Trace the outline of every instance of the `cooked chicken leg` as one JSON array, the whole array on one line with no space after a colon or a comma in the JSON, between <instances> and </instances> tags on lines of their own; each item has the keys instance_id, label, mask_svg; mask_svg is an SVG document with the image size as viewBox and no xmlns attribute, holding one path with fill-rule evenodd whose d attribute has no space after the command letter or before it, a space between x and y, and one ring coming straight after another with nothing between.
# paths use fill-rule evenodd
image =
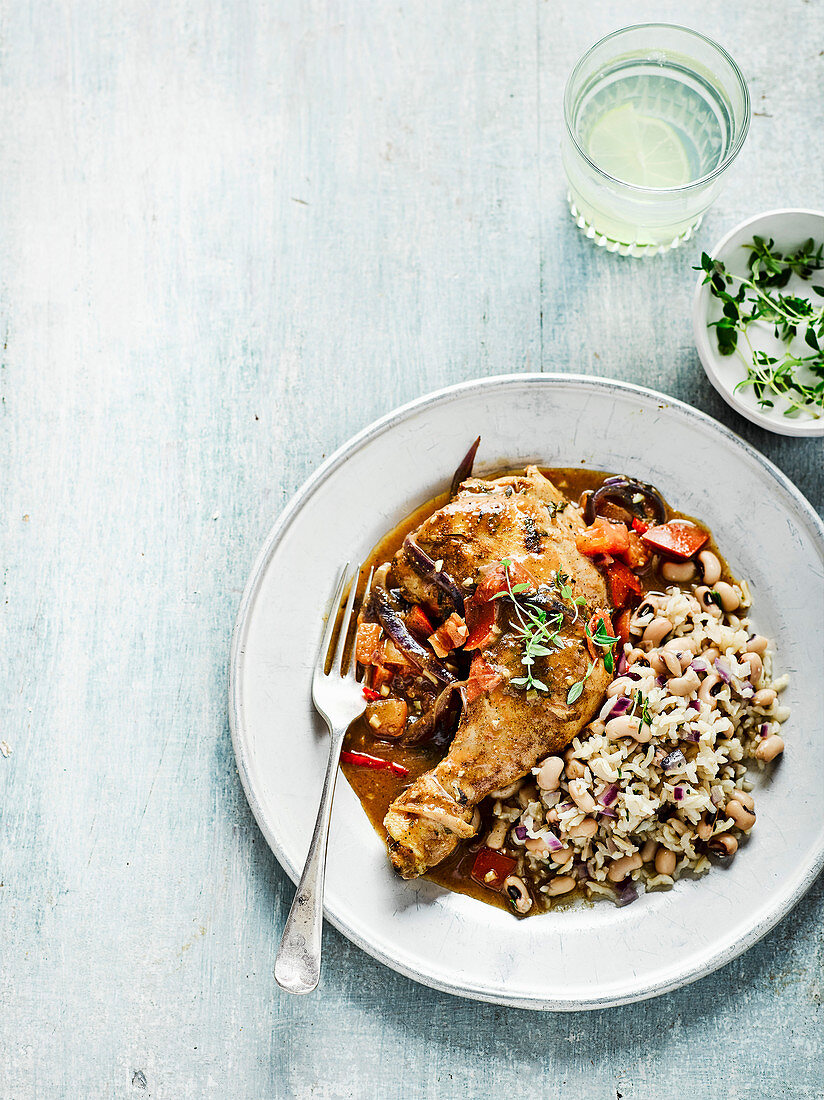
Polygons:
<instances>
[{"instance_id":1,"label":"cooked chicken leg","mask_svg":"<svg viewBox=\"0 0 824 1100\"><path fill-rule=\"evenodd\" d=\"M512 686L509 681L524 676L523 645L512 600L498 637L479 652L484 666L498 685L468 701L449 753L435 768L415 781L390 807L385 820L392 863L407 878L419 875L445 858L461 840L475 834L471 823L476 805L489 794L524 776L543 756L561 751L593 716L610 678L600 658L589 655L584 627L595 612L609 607L603 578L591 562L576 549L575 534L583 525L580 513L536 467L529 467L524 476L466 480L456 497L422 524L411 538L467 592L483 577L484 571L506 559L525 568L553 613L564 612L556 644L549 655L537 658L533 673L548 687L545 692ZM400 549L393 562L393 579L412 600L444 606L443 590L422 579L412 566L408 549ZM569 686L584 679L581 695L568 706ZM570 587L574 596L561 600L561 586ZM575 605L576 597L584 597L585 605Z\"/></svg>"}]
</instances>

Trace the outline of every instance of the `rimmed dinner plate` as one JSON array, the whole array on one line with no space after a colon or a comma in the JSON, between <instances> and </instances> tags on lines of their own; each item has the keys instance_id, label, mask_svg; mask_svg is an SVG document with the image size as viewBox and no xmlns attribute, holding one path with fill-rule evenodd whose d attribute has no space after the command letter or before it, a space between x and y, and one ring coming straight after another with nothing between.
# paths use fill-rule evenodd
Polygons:
<instances>
[{"instance_id":1,"label":"rimmed dinner plate","mask_svg":"<svg viewBox=\"0 0 824 1100\"><path fill-rule=\"evenodd\" d=\"M342 933L383 963L422 983L462 996L533 1009L572 1010L606 1007L650 997L697 979L734 958L762 937L805 893L824 864L824 814L821 795L822 703L818 645L824 613L824 527L806 500L772 464L726 429L691 407L649 390L603 379L566 375L518 375L469 382L428 395L384 417L342 446L299 490L270 533L250 576L238 615L231 656L230 717L239 773L256 820L275 854L293 881L299 876L311 836L327 753L327 734L310 701L310 677L329 591L343 560L362 560L380 537L416 506L443 490L470 441L481 433L478 472L535 461L554 467L579 465L629 474L656 485L674 506L707 522L735 572L751 584L757 628L776 641L776 671L792 677L783 699L793 710L783 731L788 748L778 766L757 777L757 824L730 867L649 895L620 910L609 902L571 907L525 920L425 881L403 882L392 873L382 843L343 777L336 788L326 887L326 916Z\"/></svg>"}]
</instances>

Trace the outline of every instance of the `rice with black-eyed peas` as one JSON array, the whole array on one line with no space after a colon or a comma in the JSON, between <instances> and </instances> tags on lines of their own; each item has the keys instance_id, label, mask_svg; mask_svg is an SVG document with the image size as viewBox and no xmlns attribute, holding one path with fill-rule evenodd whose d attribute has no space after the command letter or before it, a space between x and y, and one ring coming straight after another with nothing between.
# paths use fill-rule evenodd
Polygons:
<instances>
[{"instance_id":1,"label":"rice with black-eyed peas","mask_svg":"<svg viewBox=\"0 0 824 1100\"><path fill-rule=\"evenodd\" d=\"M766 639L751 632L745 611L750 602L746 583L709 589L695 586L688 592L676 587L647 595L630 620L630 634L600 713L567 748L562 771L557 757L540 762L517 790L501 791L493 806L493 818L486 844L518 855L518 871L537 896L560 896L579 886L588 897L609 896L622 905L635 899L638 889L666 888L685 873L701 875L712 867L711 857L732 857L741 836L755 826L755 809L747 774L747 761L764 766L784 749L778 730L790 712L777 699L788 678L772 679L772 662Z\"/></svg>"}]
</instances>

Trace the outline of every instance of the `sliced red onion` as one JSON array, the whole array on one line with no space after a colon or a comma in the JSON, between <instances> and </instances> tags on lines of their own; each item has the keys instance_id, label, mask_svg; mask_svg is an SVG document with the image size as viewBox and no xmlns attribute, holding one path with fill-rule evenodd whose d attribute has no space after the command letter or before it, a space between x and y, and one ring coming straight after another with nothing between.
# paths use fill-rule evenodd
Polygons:
<instances>
[{"instance_id":1,"label":"sliced red onion","mask_svg":"<svg viewBox=\"0 0 824 1100\"><path fill-rule=\"evenodd\" d=\"M656 678L656 683L658 687L664 687L667 681L665 677L660 676Z\"/></svg>"},{"instance_id":2,"label":"sliced red onion","mask_svg":"<svg viewBox=\"0 0 824 1100\"><path fill-rule=\"evenodd\" d=\"M713 664L724 682L728 684L731 682L731 677L729 671L724 664L723 665L718 657Z\"/></svg>"},{"instance_id":3,"label":"sliced red onion","mask_svg":"<svg viewBox=\"0 0 824 1100\"><path fill-rule=\"evenodd\" d=\"M752 698L755 693L752 685L749 681L745 681L742 686L740 693L743 698L747 699Z\"/></svg>"},{"instance_id":4,"label":"sliced red onion","mask_svg":"<svg viewBox=\"0 0 824 1100\"><path fill-rule=\"evenodd\" d=\"M642 679L641 674L633 672L632 670L628 670L624 675L628 678L634 681L638 681Z\"/></svg>"},{"instance_id":5,"label":"sliced red onion","mask_svg":"<svg viewBox=\"0 0 824 1100\"><path fill-rule=\"evenodd\" d=\"M564 846L563 844L554 833L548 832L546 842L548 847L551 852L559 852Z\"/></svg>"},{"instance_id":6,"label":"sliced red onion","mask_svg":"<svg viewBox=\"0 0 824 1100\"><path fill-rule=\"evenodd\" d=\"M680 786L676 786L674 789L674 796L676 801L682 801L684 798L684 788Z\"/></svg>"},{"instance_id":7,"label":"sliced red onion","mask_svg":"<svg viewBox=\"0 0 824 1100\"><path fill-rule=\"evenodd\" d=\"M759 730L759 737L763 738L767 737L769 730L769 723L762 723Z\"/></svg>"},{"instance_id":8,"label":"sliced red onion","mask_svg":"<svg viewBox=\"0 0 824 1100\"><path fill-rule=\"evenodd\" d=\"M631 878L627 878L616 887L616 906L623 907L632 903L638 899L638 895L636 887Z\"/></svg>"},{"instance_id":9,"label":"sliced red onion","mask_svg":"<svg viewBox=\"0 0 824 1100\"><path fill-rule=\"evenodd\" d=\"M414 540L410 534L404 540L403 547L410 564L421 577L439 587L454 605L460 614L464 615L464 598L459 586L449 573L442 569L436 569L436 563Z\"/></svg>"},{"instance_id":10,"label":"sliced red onion","mask_svg":"<svg viewBox=\"0 0 824 1100\"><path fill-rule=\"evenodd\" d=\"M567 800L559 804L557 808L559 812L564 812L573 808L574 804L570 801Z\"/></svg>"},{"instance_id":11,"label":"sliced red onion","mask_svg":"<svg viewBox=\"0 0 824 1100\"><path fill-rule=\"evenodd\" d=\"M619 788L617 784L610 784L601 794L599 797L600 802L607 807L612 805L617 799Z\"/></svg>"},{"instance_id":12,"label":"sliced red onion","mask_svg":"<svg viewBox=\"0 0 824 1100\"><path fill-rule=\"evenodd\" d=\"M599 713L599 717L601 721L605 722L612 716L617 715L616 708L619 700L618 697L613 697L608 699Z\"/></svg>"},{"instance_id":13,"label":"sliced red onion","mask_svg":"<svg viewBox=\"0 0 824 1100\"><path fill-rule=\"evenodd\" d=\"M605 807L599 810L599 815L602 817L612 819L616 819L617 815L616 810L612 807Z\"/></svg>"},{"instance_id":14,"label":"sliced red onion","mask_svg":"<svg viewBox=\"0 0 824 1100\"><path fill-rule=\"evenodd\" d=\"M687 709L695 710L696 711L700 711L700 703L698 699L694 699L689 701L687 705Z\"/></svg>"},{"instance_id":15,"label":"sliced red onion","mask_svg":"<svg viewBox=\"0 0 824 1100\"><path fill-rule=\"evenodd\" d=\"M450 498L455 496L461 483L471 476L473 468L476 453L481 440L479 435L473 443L457 468L453 476L450 487Z\"/></svg>"},{"instance_id":16,"label":"sliced red onion","mask_svg":"<svg viewBox=\"0 0 824 1100\"><path fill-rule=\"evenodd\" d=\"M514 831L515 836L521 841L525 841L527 837L527 830L525 826L521 825L516 827Z\"/></svg>"},{"instance_id":17,"label":"sliced red onion","mask_svg":"<svg viewBox=\"0 0 824 1100\"><path fill-rule=\"evenodd\" d=\"M617 667L617 671L618 675L622 675L626 672L627 668L627 660L626 655L622 652L618 658Z\"/></svg>"},{"instance_id":18,"label":"sliced red onion","mask_svg":"<svg viewBox=\"0 0 824 1100\"><path fill-rule=\"evenodd\" d=\"M705 659L700 657L693 660L690 665L693 670L699 672L703 672L708 670L708 665Z\"/></svg>"},{"instance_id":19,"label":"sliced red onion","mask_svg":"<svg viewBox=\"0 0 824 1100\"><path fill-rule=\"evenodd\" d=\"M713 787L710 794L711 802L716 806L720 806L725 802L723 790L719 787Z\"/></svg>"},{"instance_id":20,"label":"sliced red onion","mask_svg":"<svg viewBox=\"0 0 824 1100\"><path fill-rule=\"evenodd\" d=\"M681 748L672 751L665 756L661 762L664 772L680 770L686 766L686 760Z\"/></svg>"},{"instance_id":21,"label":"sliced red onion","mask_svg":"<svg viewBox=\"0 0 824 1100\"><path fill-rule=\"evenodd\" d=\"M632 704L631 698L626 696L619 696L621 697L616 697L610 713L612 717L617 717L622 715L631 708Z\"/></svg>"},{"instance_id":22,"label":"sliced red onion","mask_svg":"<svg viewBox=\"0 0 824 1100\"><path fill-rule=\"evenodd\" d=\"M371 592L369 611L373 613L392 641L411 663L425 672L435 681L442 685L454 683L458 678L438 661L431 652L423 647L412 635L401 617L391 604L389 596L384 588L377 586Z\"/></svg>"},{"instance_id":23,"label":"sliced red onion","mask_svg":"<svg viewBox=\"0 0 824 1100\"><path fill-rule=\"evenodd\" d=\"M681 735L682 739L690 742L697 743L700 741L700 732L690 729Z\"/></svg>"},{"instance_id":24,"label":"sliced red onion","mask_svg":"<svg viewBox=\"0 0 824 1100\"><path fill-rule=\"evenodd\" d=\"M628 479L623 475L616 475L605 479L602 483L604 485L611 485L624 482Z\"/></svg>"}]
</instances>

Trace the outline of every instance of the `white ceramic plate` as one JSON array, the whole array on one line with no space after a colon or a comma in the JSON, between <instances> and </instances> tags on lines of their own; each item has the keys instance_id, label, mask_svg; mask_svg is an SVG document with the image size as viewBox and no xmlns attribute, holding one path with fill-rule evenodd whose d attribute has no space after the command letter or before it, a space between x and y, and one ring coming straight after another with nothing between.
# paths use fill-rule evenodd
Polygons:
<instances>
[{"instance_id":1,"label":"white ceramic plate","mask_svg":"<svg viewBox=\"0 0 824 1100\"><path fill-rule=\"evenodd\" d=\"M373 424L334 454L300 490L276 523L252 571L237 619L231 662L230 712L238 769L253 811L270 846L293 881L299 876L311 836L327 753L327 735L310 702L310 674L332 581L344 560L362 560L379 538L413 508L444 488L470 440L481 433L478 472L537 460L549 466L579 465L629 474L655 484L674 506L709 523L736 573L751 580L758 628L778 642L777 670L791 673L786 757L756 792L758 824L729 869L652 894L621 910L605 902L519 921L506 912L423 881L404 883L392 873L385 850L345 780L338 783L331 833L325 915L342 933L379 960L418 981L463 996L536 1009L573 1010L608 1006L646 998L694 980L735 957L766 933L808 889L824 862L820 648L824 603L824 529L807 502L774 466L710 418L661 394L606 380L565 375L527 375L472 381L420 399Z\"/></svg>"},{"instance_id":2,"label":"white ceramic plate","mask_svg":"<svg viewBox=\"0 0 824 1100\"><path fill-rule=\"evenodd\" d=\"M824 436L824 415L816 419L808 412L803 410L797 417L789 418L782 414L787 405L779 397L773 410L761 407L751 386L736 392L735 387L747 374L739 355L723 356L719 354L714 330L708 329L707 324L721 318L721 305L703 282L703 274L698 278L693 301L693 332L699 356L710 382L729 405L752 422L775 433L791 436ZM795 248L811 237L818 243L824 242L824 213L808 210L785 209L767 212L744 221L718 242L709 254L723 262L731 273L741 276L746 275L748 254L745 246L756 236L774 240L777 248L784 251ZM773 355L781 355L786 348L766 325L751 325L747 332L755 349ZM792 277L785 291L814 299L820 306L822 302L810 289L811 283L824 284L824 271L809 281ZM810 355L810 350L799 337L793 344L793 354Z\"/></svg>"}]
</instances>

